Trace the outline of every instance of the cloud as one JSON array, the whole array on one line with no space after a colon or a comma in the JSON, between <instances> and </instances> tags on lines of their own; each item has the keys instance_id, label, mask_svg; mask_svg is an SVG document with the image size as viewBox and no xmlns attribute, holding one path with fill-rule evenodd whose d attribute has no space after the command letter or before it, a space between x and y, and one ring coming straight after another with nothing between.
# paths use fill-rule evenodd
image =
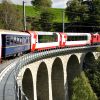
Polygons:
<instances>
[{"instance_id":1,"label":"cloud","mask_svg":"<svg viewBox=\"0 0 100 100\"><path fill-rule=\"evenodd\" d=\"M26 5L31 5L31 0L16 0L12 0L13 3L22 5L23 3L23 1L27 2L24 4Z\"/></svg>"},{"instance_id":2,"label":"cloud","mask_svg":"<svg viewBox=\"0 0 100 100\"><path fill-rule=\"evenodd\" d=\"M52 1L53 3L52 7L55 8L65 8L66 6L66 4L68 0L54 0Z\"/></svg>"}]
</instances>

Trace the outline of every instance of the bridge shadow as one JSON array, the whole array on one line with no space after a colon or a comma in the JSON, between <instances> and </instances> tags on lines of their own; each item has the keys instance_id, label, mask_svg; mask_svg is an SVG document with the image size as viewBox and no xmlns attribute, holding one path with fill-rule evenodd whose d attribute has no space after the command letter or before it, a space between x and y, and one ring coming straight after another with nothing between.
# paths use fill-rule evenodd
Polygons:
<instances>
[{"instance_id":1,"label":"bridge shadow","mask_svg":"<svg viewBox=\"0 0 100 100\"><path fill-rule=\"evenodd\" d=\"M51 76L52 80L51 78L52 84L52 90L53 100L65 100L64 96L65 98L64 94L65 96L64 89L64 79L63 66L62 62L60 58L56 58L54 61L52 68L52 72Z\"/></svg>"},{"instance_id":2,"label":"bridge shadow","mask_svg":"<svg viewBox=\"0 0 100 100\"><path fill-rule=\"evenodd\" d=\"M22 87L23 91L28 98L30 100L34 100L33 96L34 98L33 87L33 80L32 75L30 69L27 68L24 74L24 76L22 82Z\"/></svg>"},{"instance_id":3,"label":"bridge shadow","mask_svg":"<svg viewBox=\"0 0 100 100\"><path fill-rule=\"evenodd\" d=\"M48 78L48 72L46 64L43 62L42 62L39 67L37 74L37 100L49 100L49 91Z\"/></svg>"},{"instance_id":4,"label":"bridge shadow","mask_svg":"<svg viewBox=\"0 0 100 100\"><path fill-rule=\"evenodd\" d=\"M72 94L73 88L72 90L73 85L72 82L76 76L77 77L79 74L80 76L81 68L79 62L79 61L76 55L71 55L71 56L68 61L67 66L67 70L66 68L67 74L67 81L66 85L68 88L68 92L67 96L68 94L68 99L71 100Z\"/></svg>"}]
</instances>

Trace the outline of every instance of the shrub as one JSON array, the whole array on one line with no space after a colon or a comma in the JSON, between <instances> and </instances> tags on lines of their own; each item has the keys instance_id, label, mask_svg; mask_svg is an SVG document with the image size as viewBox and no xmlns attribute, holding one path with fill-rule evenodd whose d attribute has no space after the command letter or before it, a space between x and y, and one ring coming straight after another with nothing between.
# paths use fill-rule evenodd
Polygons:
<instances>
[{"instance_id":1,"label":"shrub","mask_svg":"<svg viewBox=\"0 0 100 100\"><path fill-rule=\"evenodd\" d=\"M73 88L72 86L73 91L72 96L72 100L97 100L97 96L96 95L93 91L90 85L88 80L85 75L83 71L80 76L79 76L73 80Z\"/></svg>"}]
</instances>

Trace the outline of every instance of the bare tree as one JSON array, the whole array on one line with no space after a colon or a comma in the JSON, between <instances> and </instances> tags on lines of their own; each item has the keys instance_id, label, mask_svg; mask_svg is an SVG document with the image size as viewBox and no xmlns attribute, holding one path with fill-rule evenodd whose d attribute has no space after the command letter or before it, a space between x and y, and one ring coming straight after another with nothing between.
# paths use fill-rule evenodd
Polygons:
<instances>
[{"instance_id":1,"label":"bare tree","mask_svg":"<svg viewBox=\"0 0 100 100\"><path fill-rule=\"evenodd\" d=\"M0 27L6 29L17 30L21 29L22 24L21 20L21 16L22 18L20 11L16 8L18 7L10 2L12 1L4 0L3 1L0 7L0 21L2 26L3 24L3 27Z\"/></svg>"}]
</instances>

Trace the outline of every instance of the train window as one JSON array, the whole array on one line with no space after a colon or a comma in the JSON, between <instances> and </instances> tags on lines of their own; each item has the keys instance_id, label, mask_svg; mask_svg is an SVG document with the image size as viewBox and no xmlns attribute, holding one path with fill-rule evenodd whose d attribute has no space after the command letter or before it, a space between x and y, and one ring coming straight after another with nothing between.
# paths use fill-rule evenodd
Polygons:
<instances>
[{"instance_id":1,"label":"train window","mask_svg":"<svg viewBox=\"0 0 100 100\"><path fill-rule=\"evenodd\" d=\"M13 42L13 36L11 36L10 39L10 43L12 46Z\"/></svg>"},{"instance_id":2,"label":"train window","mask_svg":"<svg viewBox=\"0 0 100 100\"><path fill-rule=\"evenodd\" d=\"M86 38L83 39L87 40L88 39L87 36L83 36Z\"/></svg>"},{"instance_id":3,"label":"train window","mask_svg":"<svg viewBox=\"0 0 100 100\"><path fill-rule=\"evenodd\" d=\"M26 38L24 37L23 39L23 43L27 43L25 42L26 40Z\"/></svg>"},{"instance_id":4,"label":"train window","mask_svg":"<svg viewBox=\"0 0 100 100\"><path fill-rule=\"evenodd\" d=\"M87 36L68 36L67 39L69 41L78 41L87 40Z\"/></svg>"},{"instance_id":5,"label":"train window","mask_svg":"<svg viewBox=\"0 0 100 100\"><path fill-rule=\"evenodd\" d=\"M96 36L93 37L96 38Z\"/></svg>"},{"instance_id":6,"label":"train window","mask_svg":"<svg viewBox=\"0 0 100 100\"><path fill-rule=\"evenodd\" d=\"M18 37L16 37L16 44L18 44Z\"/></svg>"},{"instance_id":7,"label":"train window","mask_svg":"<svg viewBox=\"0 0 100 100\"><path fill-rule=\"evenodd\" d=\"M6 36L6 44L9 45L10 45L10 37L8 36Z\"/></svg>"},{"instance_id":8,"label":"train window","mask_svg":"<svg viewBox=\"0 0 100 100\"><path fill-rule=\"evenodd\" d=\"M21 42L23 45L23 36L21 39L22 42Z\"/></svg>"},{"instance_id":9,"label":"train window","mask_svg":"<svg viewBox=\"0 0 100 100\"><path fill-rule=\"evenodd\" d=\"M18 43L21 44L21 37L18 37L19 40Z\"/></svg>"},{"instance_id":10,"label":"train window","mask_svg":"<svg viewBox=\"0 0 100 100\"><path fill-rule=\"evenodd\" d=\"M53 42L57 42L58 41L58 37L57 34L52 34L54 35L38 35L38 39L37 39L39 43L44 43Z\"/></svg>"},{"instance_id":11,"label":"train window","mask_svg":"<svg viewBox=\"0 0 100 100\"><path fill-rule=\"evenodd\" d=\"M20 44L20 37L18 37L18 44Z\"/></svg>"},{"instance_id":12,"label":"train window","mask_svg":"<svg viewBox=\"0 0 100 100\"><path fill-rule=\"evenodd\" d=\"M25 42L25 37L23 37L23 45Z\"/></svg>"},{"instance_id":13,"label":"train window","mask_svg":"<svg viewBox=\"0 0 100 100\"><path fill-rule=\"evenodd\" d=\"M13 40L15 44L16 42L16 37L14 35L14 39Z\"/></svg>"},{"instance_id":14,"label":"train window","mask_svg":"<svg viewBox=\"0 0 100 100\"><path fill-rule=\"evenodd\" d=\"M22 44L22 37L18 37L20 38L20 42L19 40L20 44Z\"/></svg>"},{"instance_id":15,"label":"train window","mask_svg":"<svg viewBox=\"0 0 100 100\"><path fill-rule=\"evenodd\" d=\"M25 37L23 37L23 44L25 44Z\"/></svg>"},{"instance_id":16,"label":"train window","mask_svg":"<svg viewBox=\"0 0 100 100\"><path fill-rule=\"evenodd\" d=\"M51 40L55 42L56 41L57 42L58 41L58 37L56 33L53 33L53 35L51 39ZM53 37L54 37L54 38L53 39Z\"/></svg>"}]
</instances>

